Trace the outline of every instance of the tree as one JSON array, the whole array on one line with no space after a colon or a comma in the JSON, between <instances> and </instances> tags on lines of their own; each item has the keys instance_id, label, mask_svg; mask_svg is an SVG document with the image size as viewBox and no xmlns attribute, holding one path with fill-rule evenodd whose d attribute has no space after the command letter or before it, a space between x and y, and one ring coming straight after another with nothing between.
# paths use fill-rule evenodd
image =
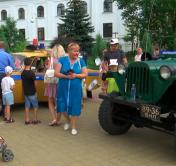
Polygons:
<instances>
[{"instance_id":1,"label":"tree","mask_svg":"<svg viewBox=\"0 0 176 166\"><path fill-rule=\"evenodd\" d=\"M96 58L98 58L102 59L103 53L103 52L107 47L107 43L105 42L100 34L99 33L96 37L95 42L93 45L92 50L92 57L91 55L88 59L88 67L94 69L98 69L98 66L96 66L95 61Z\"/></svg>"},{"instance_id":2,"label":"tree","mask_svg":"<svg viewBox=\"0 0 176 166\"><path fill-rule=\"evenodd\" d=\"M90 53L92 45L93 38L89 35L94 31L94 27L92 25L91 27L90 18L88 14L87 14L85 9L84 6L84 2L81 0L70 0L67 5L68 5L68 7L65 12L65 15L62 16L61 19L63 22L62 24L59 24L60 32L60 34L65 36L66 37L71 38L80 43L82 50Z\"/></svg>"},{"instance_id":3,"label":"tree","mask_svg":"<svg viewBox=\"0 0 176 166\"><path fill-rule=\"evenodd\" d=\"M93 45L92 52L93 57L95 58L100 57L98 58L102 58L104 49L108 48L107 47L107 43L105 42L100 34L99 33L96 37L95 42Z\"/></svg>"},{"instance_id":4,"label":"tree","mask_svg":"<svg viewBox=\"0 0 176 166\"><path fill-rule=\"evenodd\" d=\"M128 29L128 33L131 37L129 38L133 38L136 35L139 39L141 41L143 37L145 32L148 31L151 35L151 39L152 37L153 44L159 44L161 48L167 49L171 49L172 50L176 48L176 39L175 41L176 35L176 1L174 0L167 0L167 2L162 0L113 0L116 1L119 9L122 9L122 16Z\"/></svg>"},{"instance_id":5,"label":"tree","mask_svg":"<svg viewBox=\"0 0 176 166\"><path fill-rule=\"evenodd\" d=\"M4 41L5 42L5 46L7 51L9 50L5 36L5 35L1 28L0 29L0 41Z\"/></svg>"},{"instance_id":6,"label":"tree","mask_svg":"<svg viewBox=\"0 0 176 166\"><path fill-rule=\"evenodd\" d=\"M146 33L145 31L141 42L141 47L144 53L145 51L147 54L147 52L151 54L152 55L153 54L152 43L151 37L150 33L146 31Z\"/></svg>"},{"instance_id":7,"label":"tree","mask_svg":"<svg viewBox=\"0 0 176 166\"><path fill-rule=\"evenodd\" d=\"M73 39L69 37L67 37L63 35L59 35L58 37L54 38L52 42L50 44L50 48L52 48L57 44L61 44L64 48L66 50L68 45L72 40L73 42Z\"/></svg>"},{"instance_id":8,"label":"tree","mask_svg":"<svg viewBox=\"0 0 176 166\"><path fill-rule=\"evenodd\" d=\"M16 27L16 23L13 18L8 17L5 23L5 24L0 27L0 31L3 35L2 36L2 40L4 40L6 44L7 48L9 52L14 52L23 51L26 46L26 41L23 36Z\"/></svg>"},{"instance_id":9,"label":"tree","mask_svg":"<svg viewBox=\"0 0 176 166\"><path fill-rule=\"evenodd\" d=\"M124 23L127 28L127 35L125 36L125 40L128 41L130 41L132 44L132 52L133 50L134 40L137 39L137 41L139 40L140 24L141 17L140 19L139 14L141 10L140 8L141 6L141 1L143 0L113 0L116 1L119 9L122 9L122 18L124 21Z\"/></svg>"}]
</instances>

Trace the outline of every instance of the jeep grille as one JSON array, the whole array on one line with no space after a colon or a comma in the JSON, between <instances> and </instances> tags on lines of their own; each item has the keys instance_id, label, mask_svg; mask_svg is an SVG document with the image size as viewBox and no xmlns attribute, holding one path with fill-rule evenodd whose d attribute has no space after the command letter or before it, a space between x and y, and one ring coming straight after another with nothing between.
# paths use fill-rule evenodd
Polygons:
<instances>
[{"instance_id":1,"label":"jeep grille","mask_svg":"<svg viewBox=\"0 0 176 166\"><path fill-rule=\"evenodd\" d=\"M149 94L149 68L147 66L141 65L137 64L139 65L133 65L128 68L127 73L127 94L131 95L130 94L130 90L131 91L132 84L135 84L136 86L136 93L137 97L139 97L140 98Z\"/></svg>"}]
</instances>

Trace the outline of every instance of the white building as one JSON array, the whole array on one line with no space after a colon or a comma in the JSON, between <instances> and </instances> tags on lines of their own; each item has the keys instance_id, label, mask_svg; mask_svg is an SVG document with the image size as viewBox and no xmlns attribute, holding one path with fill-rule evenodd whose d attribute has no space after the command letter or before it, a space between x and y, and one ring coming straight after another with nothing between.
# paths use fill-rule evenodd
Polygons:
<instances>
[{"instance_id":1,"label":"white building","mask_svg":"<svg viewBox=\"0 0 176 166\"><path fill-rule=\"evenodd\" d=\"M13 17L17 22L17 28L24 34L27 41L31 42L34 38L38 38L39 42L44 42L47 46L53 38L58 37L58 23L61 23L60 16L64 13L64 9L67 8L67 4L68 0L9 0L0 0L0 25L3 24L7 17ZM121 19L121 11L117 7L116 3L111 2L114 0L84 0L87 11L91 19L91 22L95 29L94 33L91 34L94 39L97 34L100 34L106 39L114 38L115 37L119 38L124 50L127 52L129 45L124 43L122 39L125 34L125 28Z\"/></svg>"}]
</instances>

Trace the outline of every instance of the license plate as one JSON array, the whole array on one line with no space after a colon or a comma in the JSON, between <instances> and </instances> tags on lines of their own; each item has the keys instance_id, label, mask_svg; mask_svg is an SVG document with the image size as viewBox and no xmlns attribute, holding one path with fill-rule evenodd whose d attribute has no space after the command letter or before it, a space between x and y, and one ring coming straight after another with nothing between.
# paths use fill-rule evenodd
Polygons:
<instances>
[{"instance_id":1,"label":"license plate","mask_svg":"<svg viewBox=\"0 0 176 166\"><path fill-rule=\"evenodd\" d=\"M150 119L154 121L160 121L160 107L155 106L151 105L141 105L140 112L141 116L145 118Z\"/></svg>"}]
</instances>

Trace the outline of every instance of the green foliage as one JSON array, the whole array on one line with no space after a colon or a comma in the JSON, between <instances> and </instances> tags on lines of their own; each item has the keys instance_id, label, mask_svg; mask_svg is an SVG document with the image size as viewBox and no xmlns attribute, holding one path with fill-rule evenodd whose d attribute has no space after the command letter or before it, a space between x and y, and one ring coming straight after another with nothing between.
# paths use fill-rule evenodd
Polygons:
<instances>
[{"instance_id":1,"label":"green foliage","mask_svg":"<svg viewBox=\"0 0 176 166\"><path fill-rule=\"evenodd\" d=\"M61 17L61 19L63 22L63 24L59 24L60 31L60 35L61 34L69 38L71 38L80 43L82 50L87 52L90 53L92 45L93 38L89 35L94 31L94 27L92 25L91 27L90 19L89 15L86 12L84 7L84 2L81 0L70 0L67 5L68 5L68 7L65 12L65 15Z\"/></svg>"},{"instance_id":2,"label":"green foliage","mask_svg":"<svg viewBox=\"0 0 176 166\"><path fill-rule=\"evenodd\" d=\"M67 50L67 47L70 42L74 40L73 39L69 37L62 35L57 36L59 37L53 38L55 39L51 42L50 47L51 48L53 48L56 44L60 44L65 48L63 49Z\"/></svg>"},{"instance_id":3,"label":"green foliage","mask_svg":"<svg viewBox=\"0 0 176 166\"><path fill-rule=\"evenodd\" d=\"M92 56L90 56L87 61L87 67L90 69L98 70L99 68L99 66L96 66L95 62L95 58Z\"/></svg>"},{"instance_id":4,"label":"green foliage","mask_svg":"<svg viewBox=\"0 0 176 166\"><path fill-rule=\"evenodd\" d=\"M27 42L25 41L19 41L18 43L17 41L15 48L14 46L13 52L18 52L22 51L26 48Z\"/></svg>"},{"instance_id":5,"label":"green foliage","mask_svg":"<svg viewBox=\"0 0 176 166\"><path fill-rule=\"evenodd\" d=\"M5 36L3 31L2 30L1 28L0 31L0 40L4 40L3 41L5 40Z\"/></svg>"},{"instance_id":6,"label":"green foliage","mask_svg":"<svg viewBox=\"0 0 176 166\"><path fill-rule=\"evenodd\" d=\"M102 59L103 53L103 49L104 51L107 47L107 43L105 42L100 34L99 33L96 37L95 42L93 45L92 52L92 56L89 57L87 62L88 68L94 69L98 69L100 67L96 66L95 61L96 58L98 58Z\"/></svg>"},{"instance_id":7,"label":"green foliage","mask_svg":"<svg viewBox=\"0 0 176 166\"><path fill-rule=\"evenodd\" d=\"M2 40L4 40L6 44L7 48L8 51L10 52L14 52L23 51L26 46L26 42L22 35L23 34L20 34L18 29L16 27L16 23L13 18L8 17L5 23L5 24L0 27L0 33L1 31L3 35L2 36Z\"/></svg>"},{"instance_id":8,"label":"green foliage","mask_svg":"<svg viewBox=\"0 0 176 166\"><path fill-rule=\"evenodd\" d=\"M7 51L9 50L7 43L7 41L5 37L4 31L0 28L0 41L4 41L5 42L5 46Z\"/></svg>"},{"instance_id":9,"label":"green foliage","mask_svg":"<svg viewBox=\"0 0 176 166\"><path fill-rule=\"evenodd\" d=\"M100 34L96 36L95 43L93 45L92 52L92 56L95 58L100 57L100 59L103 55L103 50L106 49L107 44L103 39L101 35Z\"/></svg>"},{"instance_id":10,"label":"green foliage","mask_svg":"<svg viewBox=\"0 0 176 166\"><path fill-rule=\"evenodd\" d=\"M122 16L125 21L125 25L127 26L128 30L129 41L133 41L135 36L136 37L141 41L143 37L146 30L151 34L151 38L153 42L154 45L159 44L161 48L173 50L176 49L176 0L167 0L167 2L164 0L113 0L116 1L119 9L122 9Z\"/></svg>"},{"instance_id":11,"label":"green foliage","mask_svg":"<svg viewBox=\"0 0 176 166\"><path fill-rule=\"evenodd\" d=\"M137 51L135 50L133 51L129 51L125 54L128 60L128 63L130 63L134 61L134 56L136 55Z\"/></svg>"},{"instance_id":12,"label":"green foliage","mask_svg":"<svg viewBox=\"0 0 176 166\"><path fill-rule=\"evenodd\" d=\"M153 53L152 48L152 44L151 37L150 33L146 31L147 32L144 32L143 38L141 44L141 45L143 52L147 52L151 54L152 56Z\"/></svg>"}]
</instances>

